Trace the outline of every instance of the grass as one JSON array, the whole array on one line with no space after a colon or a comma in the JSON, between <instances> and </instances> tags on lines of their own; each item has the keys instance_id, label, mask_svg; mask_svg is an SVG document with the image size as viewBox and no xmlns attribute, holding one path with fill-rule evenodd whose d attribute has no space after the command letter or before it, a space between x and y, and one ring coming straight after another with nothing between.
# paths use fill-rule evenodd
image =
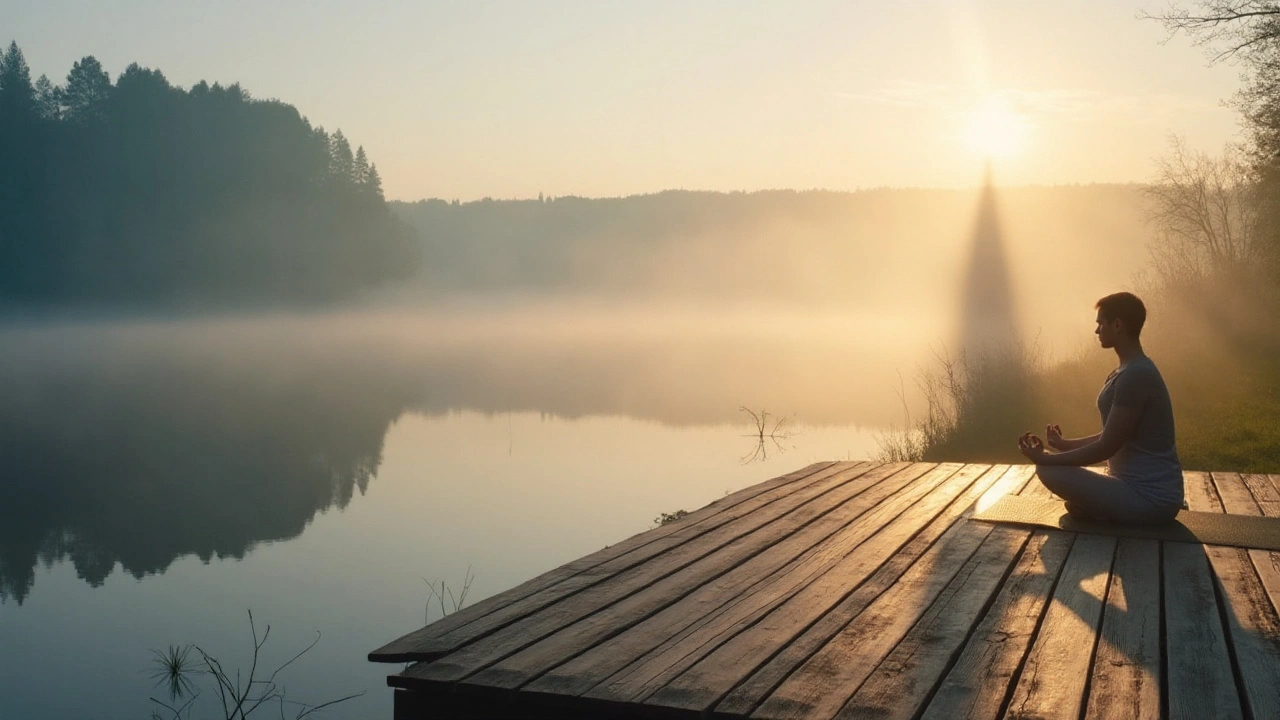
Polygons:
<instances>
[{"instance_id":1,"label":"grass","mask_svg":"<svg viewBox=\"0 0 1280 720\"><path fill-rule=\"evenodd\" d=\"M432 600L437 601L440 611L440 619L464 607L470 588L475 578L471 566L468 565L459 594L455 595L452 588L448 586L444 580L440 580L438 590L432 581L422 578L428 587L430 595L426 603L424 621L427 625L431 623L431 616ZM450 603L446 605L446 597Z\"/></svg>"},{"instance_id":2,"label":"grass","mask_svg":"<svg viewBox=\"0 0 1280 720\"><path fill-rule=\"evenodd\" d=\"M252 657L247 671L225 668L220 661L197 645L169 646L165 651L153 650L153 665L150 675L157 685L167 690L168 702L152 696L151 701L157 708L151 714L152 720L190 720L195 704L201 693L201 685L211 683L223 717L227 720L246 720L252 715L277 715L284 720L287 706L293 713L294 720L300 720L333 705L339 704L363 695L363 691L314 705L287 699L285 689L278 679L281 672L310 651L320 640L319 632L313 642L269 673L259 668L260 655L270 636L270 624L260 636L251 612L247 611L253 643Z\"/></svg>"},{"instance_id":3,"label":"grass","mask_svg":"<svg viewBox=\"0 0 1280 720\"><path fill-rule=\"evenodd\" d=\"M1173 400L1179 456L1186 470L1280 473L1280 304L1270 290L1241 292L1238 287L1220 284L1161 292L1148 299L1150 317L1157 320L1144 334L1144 348L1161 370ZM1046 363L1035 345L1016 345L975 358L938 356L917 378L926 400L925 417L906 429L893 431L879 437L880 459L1020 463L1027 461L1017 450L1015 438L1026 430L1042 435L1047 422L1059 423L1068 437L1095 434L1102 426L1095 399L1106 377L1116 364L1115 354L1092 345L1057 363Z\"/></svg>"},{"instance_id":4,"label":"grass","mask_svg":"<svg viewBox=\"0 0 1280 720\"><path fill-rule=\"evenodd\" d=\"M1007 462L1009 448L1016 448L1015 438L1026 430L1028 419L1041 413L1036 385L1043 372L1042 356L1038 344L1014 341L1002 346L964 351L951 355L944 351L936 353L931 364L917 370L917 384L925 397L925 409L922 417L913 423L903 400L907 427L893 429L876 437L879 448L877 458L882 461L906 461Z\"/></svg>"}]
</instances>

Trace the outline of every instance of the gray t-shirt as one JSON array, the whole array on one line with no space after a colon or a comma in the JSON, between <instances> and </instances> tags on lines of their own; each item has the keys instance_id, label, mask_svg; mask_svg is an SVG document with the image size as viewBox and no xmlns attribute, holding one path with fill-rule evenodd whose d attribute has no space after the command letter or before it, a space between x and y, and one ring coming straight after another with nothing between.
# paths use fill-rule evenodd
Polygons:
<instances>
[{"instance_id":1,"label":"gray t-shirt","mask_svg":"<svg viewBox=\"0 0 1280 720\"><path fill-rule=\"evenodd\" d=\"M1136 407L1142 412L1133 434L1108 461L1110 474L1124 480L1140 494L1154 501L1179 505L1183 502L1183 481L1182 470L1176 450L1174 420L1169 393L1161 375L1153 362L1145 356L1140 356L1114 371L1106 380L1097 401L1104 427L1113 406Z\"/></svg>"}]
</instances>

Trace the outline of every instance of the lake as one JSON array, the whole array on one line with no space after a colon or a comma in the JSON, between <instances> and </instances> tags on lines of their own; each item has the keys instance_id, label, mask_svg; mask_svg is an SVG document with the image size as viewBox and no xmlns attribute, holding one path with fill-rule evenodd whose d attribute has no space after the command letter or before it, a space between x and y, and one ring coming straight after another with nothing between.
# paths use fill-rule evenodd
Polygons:
<instances>
[{"instance_id":1,"label":"lake","mask_svg":"<svg viewBox=\"0 0 1280 720\"><path fill-rule=\"evenodd\" d=\"M732 491L821 460L868 458L876 452L876 429L901 420L898 371L908 379L940 328L918 318L761 309L466 307L423 313L352 313L190 321L68 322L12 326L0 333L0 680L0 718L147 718L164 691L151 679L153 650L194 642L229 667L248 668L252 646L248 610L260 632L271 625L260 665L272 669L320 637L316 646L281 674L288 699L314 704L359 691L365 695L319 713L328 718L390 718L392 696L384 677L399 666L368 663L366 653L442 614L426 583L458 593L471 576L467 605L652 526L660 513L698 508ZM762 438L745 409L770 412L766 433L785 417L773 438ZM213 685L203 682L203 701L213 701Z\"/></svg>"}]
</instances>

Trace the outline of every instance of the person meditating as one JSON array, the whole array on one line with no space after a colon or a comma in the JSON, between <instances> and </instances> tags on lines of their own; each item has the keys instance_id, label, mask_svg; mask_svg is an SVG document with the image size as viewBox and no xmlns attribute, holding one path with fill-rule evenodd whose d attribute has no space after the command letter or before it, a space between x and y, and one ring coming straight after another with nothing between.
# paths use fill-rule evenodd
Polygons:
<instances>
[{"instance_id":1,"label":"person meditating","mask_svg":"<svg viewBox=\"0 0 1280 720\"><path fill-rule=\"evenodd\" d=\"M1075 439L1063 438L1058 424L1046 426L1047 445L1058 452L1048 452L1040 438L1028 431L1018 441L1021 453L1035 463L1038 476L1045 487L1064 500L1069 513L1083 518L1121 523L1157 523L1171 521L1182 507L1184 496L1182 469L1176 450L1174 420L1169 392L1154 362L1144 354L1139 338L1147 313L1142 301L1131 293L1123 292L1105 296L1097 302L1096 331L1101 347L1115 349L1120 365L1108 376L1097 399L1103 426L1102 433ZM1084 468L1107 460L1107 475Z\"/></svg>"}]
</instances>

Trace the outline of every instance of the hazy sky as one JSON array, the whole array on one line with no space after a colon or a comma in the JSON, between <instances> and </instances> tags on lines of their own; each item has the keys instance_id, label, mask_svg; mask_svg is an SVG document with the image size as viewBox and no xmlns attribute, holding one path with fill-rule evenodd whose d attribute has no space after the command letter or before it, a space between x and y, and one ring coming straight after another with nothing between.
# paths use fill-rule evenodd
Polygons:
<instances>
[{"instance_id":1,"label":"hazy sky","mask_svg":"<svg viewBox=\"0 0 1280 720\"><path fill-rule=\"evenodd\" d=\"M390 0L0 0L0 39L19 42L36 77L43 72L60 83L76 59L94 54L115 77L130 61L159 69L184 88L201 79L240 83L257 98L279 97L330 130L340 128L378 163L388 197L401 199L633 194L671 188L730 190L972 185L980 179L983 153L995 149L997 181L1011 184L1146 180L1170 133L1183 134L1194 147L1213 150L1237 135L1236 115L1221 104L1237 87L1238 68L1207 65L1203 52L1179 36L1163 46L1164 28L1135 18L1140 9L1161 10L1166 0L697 1L693 0L466 1Z\"/></svg>"}]
</instances>

